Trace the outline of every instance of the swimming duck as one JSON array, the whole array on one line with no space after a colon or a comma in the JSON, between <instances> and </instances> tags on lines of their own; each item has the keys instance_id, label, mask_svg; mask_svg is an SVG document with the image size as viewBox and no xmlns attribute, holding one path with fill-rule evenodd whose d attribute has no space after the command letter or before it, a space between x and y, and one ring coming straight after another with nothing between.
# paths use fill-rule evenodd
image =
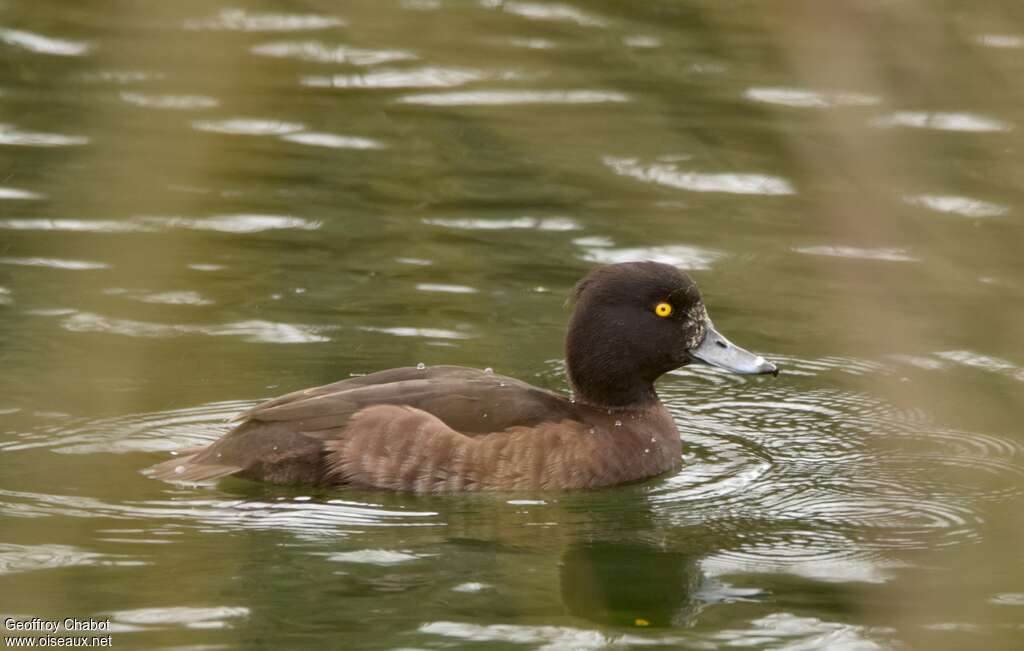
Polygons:
<instances>
[{"instance_id":1,"label":"swimming duck","mask_svg":"<svg viewBox=\"0 0 1024 651\"><path fill-rule=\"evenodd\" d=\"M237 416L238 425L214 443L153 467L153 476L170 481L204 481L233 475L280 484L343 485L424 493L596 488L640 480L675 469L681 462L680 436L673 419L658 398L653 382L666 372L697 361L739 373L777 375L777 366L731 343L714 329L694 280L671 265L649 262L632 262L597 267L576 284L566 341L566 365L573 398L494 373L456 366L408 367L382 371L292 393L267 401Z\"/></svg>"}]
</instances>

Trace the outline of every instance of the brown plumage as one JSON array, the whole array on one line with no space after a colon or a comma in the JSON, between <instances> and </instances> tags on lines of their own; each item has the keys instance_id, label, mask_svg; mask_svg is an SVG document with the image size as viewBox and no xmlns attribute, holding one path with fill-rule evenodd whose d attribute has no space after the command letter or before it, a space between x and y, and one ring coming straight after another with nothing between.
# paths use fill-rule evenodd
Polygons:
<instances>
[{"instance_id":1,"label":"brown plumage","mask_svg":"<svg viewBox=\"0 0 1024 651\"><path fill-rule=\"evenodd\" d=\"M280 484L344 485L432 493L476 490L529 490L593 488L638 480L668 471L680 463L680 441L676 426L654 391L653 383L662 373L697 359L724 366L721 355L739 372L774 372L776 367L727 343L711 326L693 281L672 267L655 263L629 263L598 268L576 286L576 303L567 338L567 364L576 400L507 377L458 366L392 369L288 394L264 403L237 416L238 425L215 443L154 466L152 476L169 481L205 481L232 475Z\"/></svg>"}]
</instances>

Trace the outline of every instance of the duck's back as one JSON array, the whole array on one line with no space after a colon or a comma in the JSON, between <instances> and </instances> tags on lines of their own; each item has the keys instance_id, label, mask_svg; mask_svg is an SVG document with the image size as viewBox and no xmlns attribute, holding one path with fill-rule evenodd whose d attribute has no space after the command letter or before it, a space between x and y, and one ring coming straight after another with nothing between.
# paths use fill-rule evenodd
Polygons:
<instances>
[{"instance_id":1,"label":"duck's back","mask_svg":"<svg viewBox=\"0 0 1024 651\"><path fill-rule=\"evenodd\" d=\"M214 443L154 467L155 477L172 481L207 481L231 475L282 484L349 485L421 492L581 488L620 483L664 472L678 462L678 435L670 418L660 405L637 420L636 411L620 419L511 378L460 366L392 369L278 397L237 416L238 426Z\"/></svg>"}]
</instances>

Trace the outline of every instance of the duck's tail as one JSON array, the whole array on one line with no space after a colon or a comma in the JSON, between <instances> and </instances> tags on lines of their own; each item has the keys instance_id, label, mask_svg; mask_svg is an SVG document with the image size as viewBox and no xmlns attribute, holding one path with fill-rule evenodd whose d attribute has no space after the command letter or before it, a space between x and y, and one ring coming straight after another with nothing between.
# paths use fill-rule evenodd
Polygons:
<instances>
[{"instance_id":1,"label":"duck's tail","mask_svg":"<svg viewBox=\"0 0 1024 651\"><path fill-rule=\"evenodd\" d=\"M243 469L238 466L210 463L202 458L206 447L184 450L174 458L151 467L146 471L147 475L153 478L170 482L185 482L189 483L211 481L217 480L236 473Z\"/></svg>"}]
</instances>

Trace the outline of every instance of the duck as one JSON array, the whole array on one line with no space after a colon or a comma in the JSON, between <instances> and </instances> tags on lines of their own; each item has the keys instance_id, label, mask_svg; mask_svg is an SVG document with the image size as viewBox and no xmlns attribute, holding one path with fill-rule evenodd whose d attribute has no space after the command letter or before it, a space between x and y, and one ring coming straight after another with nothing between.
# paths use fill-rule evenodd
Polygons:
<instances>
[{"instance_id":1,"label":"duck","mask_svg":"<svg viewBox=\"0 0 1024 651\"><path fill-rule=\"evenodd\" d=\"M678 469L682 460L682 446L677 424L656 393L655 381L667 372L692 363L704 363L738 374L779 374L777 365L730 342L714 328L693 278L671 265L645 260L596 266L574 286L565 344L567 375L571 397L490 371L457 366L413 366L380 371L273 398L237 415L232 429L208 446L186 450L151 469L152 477L171 482L205 482L232 476L277 484L390 490L417 493L453 493L469 491L562 491L600 488L640 481Z\"/></svg>"}]
</instances>

